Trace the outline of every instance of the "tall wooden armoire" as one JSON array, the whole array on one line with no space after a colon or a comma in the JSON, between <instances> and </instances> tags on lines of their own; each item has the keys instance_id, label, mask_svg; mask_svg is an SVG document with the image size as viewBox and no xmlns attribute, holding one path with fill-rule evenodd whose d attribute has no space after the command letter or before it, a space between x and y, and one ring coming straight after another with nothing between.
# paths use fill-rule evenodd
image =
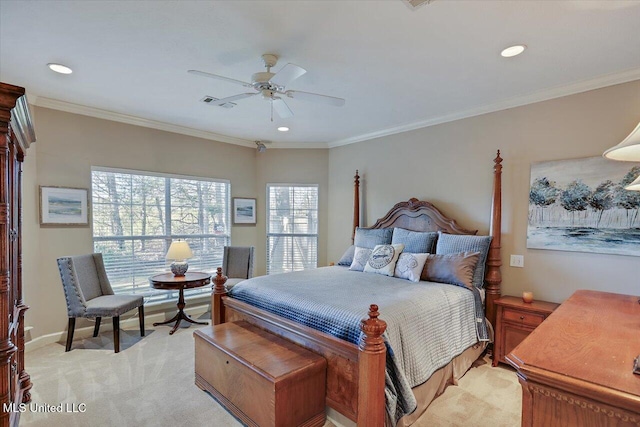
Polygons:
<instances>
[{"instance_id":1,"label":"tall wooden armoire","mask_svg":"<svg viewBox=\"0 0 640 427\"><path fill-rule=\"evenodd\" d=\"M28 307L23 303L22 282L22 245L21 238L22 216L22 164L29 145L35 141L35 134L24 88L0 83L0 373L0 427L18 425L20 412L13 410L6 411L12 404L29 403L31 383L29 375L25 372L24 355L24 314Z\"/></svg>"}]
</instances>

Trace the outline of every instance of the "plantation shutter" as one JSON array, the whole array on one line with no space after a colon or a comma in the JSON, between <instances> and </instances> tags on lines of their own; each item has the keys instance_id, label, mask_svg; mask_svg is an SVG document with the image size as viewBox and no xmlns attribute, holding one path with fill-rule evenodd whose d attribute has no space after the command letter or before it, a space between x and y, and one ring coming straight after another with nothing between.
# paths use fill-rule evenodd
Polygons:
<instances>
[{"instance_id":1,"label":"plantation shutter","mask_svg":"<svg viewBox=\"0 0 640 427\"><path fill-rule=\"evenodd\" d=\"M318 234L318 185L278 184L268 184L267 189L267 274L271 274L317 268Z\"/></svg>"}]
</instances>

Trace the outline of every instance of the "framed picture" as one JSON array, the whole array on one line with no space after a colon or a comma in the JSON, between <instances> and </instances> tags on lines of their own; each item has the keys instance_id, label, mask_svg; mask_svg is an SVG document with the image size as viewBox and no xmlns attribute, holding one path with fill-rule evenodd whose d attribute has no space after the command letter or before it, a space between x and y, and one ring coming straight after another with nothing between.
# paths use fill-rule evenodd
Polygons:
<instances>
[{"instance_id":1,"label":"framed picture","mask_svg":"<svg viewBox=\"0 0 640 427\"><path fill-rule=\"evenodd\" d=\"M256 199L248 198L233 198L233 224L256 224Z\"/></svg>"},{"instance_id":2,"label":"framed picture","mask_svg":"<svg viewBox=\"0 0 640 427\"><path fill-rule=\"evenodd\" d=\"M89 226L88 190L81 188L70 188L47 186L40 186L40 222L41 226Z\"/></svg>"},{"instance_id":3,"label":"framed picture","mask_svg":"<svg viewBox=\"0 0 640 427\"><path fill-rule=\"evenodd\" d=\"M640 192L625 189L640 173L640 163L611 161L600 156L596 157L535 163L531 167L527 245L528 248L554 250L640 256Z\"/></svg>"}]
</instances>

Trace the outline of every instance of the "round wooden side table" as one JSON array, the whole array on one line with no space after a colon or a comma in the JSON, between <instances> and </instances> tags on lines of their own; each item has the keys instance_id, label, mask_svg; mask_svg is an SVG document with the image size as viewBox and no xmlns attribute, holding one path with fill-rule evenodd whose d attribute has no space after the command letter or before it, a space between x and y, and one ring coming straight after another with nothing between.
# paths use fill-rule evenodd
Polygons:
<instances>
[{"instance_id":1,"label":"round wooden side table","mask_svg":"<svg viewBox=\"0 0 640 427\"><path fill-rule=\"evenodd\" d=\"M170 332L171 336L177 330L182 320L195 324L205 325L209 322L199 322L194 320L184 312L185 303L184 296L184 289L194 288L204 286L210 283L210 274L199 272L188 272L183 276L174 276L173 273L166 273L155 275L149 278L151 286L156 289L169 290L179 290L179 299L177 304L178 310L177 314L171 319L167 321L153 323L153 326L163 325L169 323L176 322L173 328Z\"/></svg>"}]
</instances>

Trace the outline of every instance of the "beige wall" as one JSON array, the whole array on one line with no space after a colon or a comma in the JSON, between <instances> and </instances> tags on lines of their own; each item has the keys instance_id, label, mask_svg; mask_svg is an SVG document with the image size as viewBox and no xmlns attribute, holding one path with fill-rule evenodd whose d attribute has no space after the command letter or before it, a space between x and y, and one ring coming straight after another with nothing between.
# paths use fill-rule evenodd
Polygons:
<instances>
[{"instance_id":1,"label":"beige wall","mask_svg":"<svg viewBox=\"0 0 640 427\"><path fill-rule=\"evenodd\" d=\"M258 226L232 226L231 240L233 245L253 245L257 248L256 271L262 275L265 270L264 186L266 182L316 182L320 184L326 201L328 150L312 150L308 157L296 150L270 150L258 157L255 149L212 141L43 108L33 107L37 141L29 150L24 167L24 278L25 300L31 307L26 316L26 325L35 327L31 333L32 338L66 330L66 305L55 261L59 256L89 253L93 248L91 228L43 228L39 226L38 211L38 185L46 185L90 188L91 166L99 166L228 179L231 183L232 197L258 197ZM321 262L325 261L326 239L322 241ZM326 205L321 218L321 227L326 229ZM287 161L295 161L297 168L285 168Z\"/></svg>"},{"instance_id":2,"label":"beige wall","mask_svg":"<svg viewBox=\"0 0 640 427\"><path fill-rule=\"evenodd\" d=\"M307 184L319 184L319 196L318 231L319 235L318 244L318 266L326 265L328 225L328 158L329 149L296 149L278 150L268 149L265 153L256 153L257 197L258 226L257 227L258 235L266 237L266 185L280 183ZM266 240L263 240L263 244L256 247L256 258L262 260L258 267L257 274L261 275L266 274Z\"/></svg>"},{"instance_id":3,"label":"beige wall","mask_svg":"<svg viewBox=\"0 0 640 427\"><path fill-rule=\"evenodd\" d=\"M607 148L617 144L634 129L640 119L640 80L625 84L448 123L332 149L329 155L329 214L328 261L337 261L346 247L350 245L354 171L359 168L362 179L363 225L370 225L386 213L394 203L414 197L431 201L448 215L456 218L464 227L478 229L484 234L488 233L490 218L492 179L492 161L497 148L501 149L504 160L503 181L503 223L502 228L503 294L519 295L524 289L532 289L536 298L559 302L581 288L632 294L639 294L637 276L640 259L636 257L526 249L530 163L541 161L598 156ZM509 254L524 254L525 268L509 267Z\"/></svg>"},{"instance_id":4,"label":"beige wall","mask_svg":"<svg viewBox=\"0 0 640 427\"><path fill-rule=\"evenodd\" d=\"M103 166L230 179L233 197L255 197L257 201L258 226L233 226L232 244L256 246L256 273L265 273L265 208L267 183L316 183L320 185L319 265L335 262L350 243L353 199L353 174L358 168L362 177L362 225L371 224L397 202L412 197L429 200L466 227L488 232L492 178L492 160L498 147L502 150L504 159L503 188L503 294L519 294L525 289L533 290L537 298L561 302L576 289L583 288L637 294L637 269L639 258L633 257L526 249L526 227L528 204L529 167L532 162L595 156L622 140L640 120L640 80L585 93L327 150L284 150L268 149L266 154L247 148L47 109L33 107L38 141L29 151L24 167L24 277L25 301L32 307L27 313L26 325L33 326L32 338L66 329L66 307L55 260L62 255L86 253L92 250L91 230L87 228L40 228L38 221L38 184L90 188L90 166ZM525 269L508 267L509 254L524 254Z\"/></svg>"}]
</instances>

